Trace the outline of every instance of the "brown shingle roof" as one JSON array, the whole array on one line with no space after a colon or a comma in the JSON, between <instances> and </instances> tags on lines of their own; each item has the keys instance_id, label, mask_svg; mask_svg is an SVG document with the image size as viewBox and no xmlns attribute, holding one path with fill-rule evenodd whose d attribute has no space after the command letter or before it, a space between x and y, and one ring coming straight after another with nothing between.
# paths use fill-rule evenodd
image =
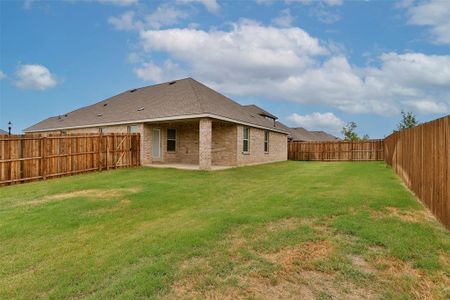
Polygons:
<instances>
[{"instance_id":1,"label":"brown shingle roof","mask_svg":"<svg viewBox=\"0 0 450 300\"><path fill-rule=\"evenodd\" d=\"M289 139L291 139L295 141L336 141L340 140L340 139L334 136L323 131L309 131L301 127L296 127L298 128L289 128Z\"/></svg>"},{"instance_id":2,"label":"brown shingle roof","mask_svg":"<svg viewBox=\"0 0 450 300\"><path fill-rule=\"evenodd\" d=\"M249 105L244 105L243 107L254 114L257 114L262 116L266 116L270 118L277 119L278 119L276 116L253 104Z\"/></svg>"},{"instance_id":3,"label":"brown shingle roof","mask_svg":"<svg viewBox=\"0 0 450 300\"><path fill-rule=\"evenodd\" d=\"M49 118L38 123L24 130L26 132L57 130L69 128L76 128L148 121L157 121L163 119L171 120L206 116L278 131L288 133L284 127L258 114L253 114L243 106L191 78L186 78L178 80L127 91L89 106L84 107L63 115Z\"/></svg>"},{"instance_id":4,"label":"brown shingle roof","mask_svg":"<svg viewBox=\"0 0 450 300\"><path fill-rule=\"evenodd\" d=\"M326 132L322 131L311 131L314 135L317 141L336 141L341 140L341 139Z\"/></svg>"}]
</instances>

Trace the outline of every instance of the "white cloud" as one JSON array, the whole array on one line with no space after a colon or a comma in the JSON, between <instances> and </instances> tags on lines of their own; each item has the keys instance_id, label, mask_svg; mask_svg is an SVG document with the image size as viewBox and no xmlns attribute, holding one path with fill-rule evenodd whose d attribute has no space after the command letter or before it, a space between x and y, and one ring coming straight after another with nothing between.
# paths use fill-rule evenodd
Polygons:
<instances>
[{"instance_id":1,"label":"white cloud","mask_svg":"<svg viewBox=\"0 0 450 300\"><path fill-rule=\"evenodd\" d=\"M278 16L273 19L272 18L272 23L278 26L283 27L290 27L293 22L295 18L292 16L289 9L283 9Z\"/></svg>"},{"instance_id":2,"label":"white cloud","mask_svg":"<svg viewBox=\"0 0 450 300\"><path fill-rule=\"evenodd\" d=\"M130 11L123 13L120 17L109 17L108 19L108 23L110 23L115 29L120 30L129 30L138 29L139 25L139 23L135 23L134 19L135 13L136 12Z\"/></svg>"},{"instance_id":3,"label":"white cloud","mask_svg":"<svg viewBox=\"0 0 450 300\"><path fill-rule=\"evenodd\" d=\"M136 52L132 52L128 54L127 58L127 62L132 63L130 64L142 63L144 59L140 53Z\"/></svg>"},{"instance_id":4,"label":"white cloud","mask_svg":"<svg viewBox=\"0 0 450 300\"><path fill-rule=\"evenodd\" d=\"M340 20L340 15L336 11L336 7L343 5L343 0L286 0L286 3L290 4L295 3L299 3L305 6L309 6L308 11L309 16L316 18L320 22L328 24L332 24Z\"/></svg>"},{"instance_id":5,"label":"white cloud","mask_svg":"<svg viewBox=\"0 0 450 300\"><path fill-rule=\"evenodd\" d=\"M256 3L260 5L271 5L277 0L255 0Z\"/></svg>"},{"instance_id":6,"label":"white cloud","mask_svg":"<svg viewBox=\"0 0 450 300\"><path fill-rule=\"evenodd\" d=\"M0 71L0 80L2 80L7 78L7 76L1 69Z\"/></svg>"},{"instance_id":7,"label":"white cloud","mask_svg":"<svg viewBox=\"0 0 450 300\"><path fill-rule=\"evenodd\" d=\"M128 6L139 3L138 2L138 0L95 0L97 1L104 4L111 4L119 6Z\"/></svg>"},{"instance_id":8,"label":"white cloud","mask_svg":"<svg viewBox=\"0 0 450 300\"><path fill-rule=\"evenodd\" d=\"M106 4L110 4L118 6L128 6L133 5L138 3L138 0L64 0L66 1L75 2L79 1L82 2L95 1L99 3ZM36 0L24 0L23 4L23 8L26 9L31 9L34 2L38 1Z\"/></svg>"},{"instance_id":9,"label":"white cloud","mask_svg":"<svg viewBox=\"0 0 450 300\"><path fill-rule=\"evenodd\" d=\"M146 23L149 28L153 28L158 29L163 26L173 25L188 17L188 14L182 10L180 10L168 5L161 5L152 13L146 17Z\"/></svg>"},{"instance_id":10,"label":"white cloud","mask_svg":"<svg viewBox=\"0 0 450 300\"><path fill-rule=\"evenodd\" d=\"M28 10L32 8L33 2L36 0L25 0L23 3L23 8Z\"/></svg>"},{"instance_id":11,"label":"white cloud","mask_svg":"<svg viewBox=\"0 0 450 300\"><path fill-rule=\"evenodd\" d=\"M437 102L433 100L421 100L417 101L406 101L404 104L405 108L419 114L443 114L448 112L449 110L449 106L442 102Z\"/></svg>"},{"instance_id":12,"label":"white cloud","mask_svg":"<svg viewBox=\"0 0 450 300\"><path fill-rule=\"evenodd\" d=\"M135 11L129 11L125 13L118 17L113 16L108 18L108 22L117 30L125 31L126 30L160 29L161 27L173 25L178 23L182 20L187 18L189 16L186 12L169 5L163 4L155 9L155 11L141 19L137 19Z\"/></svg>"},{"instance_id":13,"label":"white cloud","mask_svg":"<svg viewBox=\"0 0 450 300\"><path fill-rule=\"evenodd\" d=\"M185 76L185 73L180 69L178 65L170 60L166 60L162 66L158 66L151 61L147 63L143 63L140 67L134 69L134 73L135 73L137 77L145 81L154 82L160 82L167 81L183 77Z\"/></svg>"},{"instance_id":14,"label":"white cloud","mask_svg":"<svg viewBox=\"0 0 450 300\"><path fill-rule=\"evenodd\" d=\"M213 13L218 13L220 9L220 5L218 4L217 0L177 0L178 3L186 4L189 3L200 3L204 5L207 10Z\"/></svg>"},{"instance_id":15,"label":"white cloud","mask_svg":"<svg viewBox=\"0 0 450 300\"><path fill-rule=\"evenodd\" d=\"M311 56L326 54L327 50L321 46L318 40L312 37L300 28L284 28L266 27L247 21L234 25L231 31L207 31L192 29L174 29L141 31L140 35L142 47L147 51L157 51L166 52L175 58L188 63L192 65L196 72L207 73L214 77L231 76L237 78L243 78L247 81L251 80L247 74L261 74L257 76L277 77L289 71L303 69L312 63Z\"/></svg>"},{"instance_id":16,"label":"white cloud","mask_svg":"<svg viewBox=\"0 0 450 300\"><path fill-rule=\"evenodd\" d=\"M343 4L343 0L323 0L323 2L330 6L338 6Z\"/></svg>"},{"instance_id":17,"label":"white cloud","mask_svg":"<svg viewBox=\"0 0 450 300\"><path fill-rule=\"evenodd\" d=\"M315 7L310 9L309 15L314 17L322 23L331 24L335 23L340 20L340 15L339 15L324 8L319 6L320 7Z\"/></svg>"},{"instance_id":18,"label":"white cloud","mask_svg":"<svg viewBox=\"0 0 450 300\"><path fill-rule=\"evenodd\" d=\"M409 16L408 23L412 25L428 26L433 37L433 41L438 44L450 44L450 1L442 0L430 0L418 3L416 5L411 2L403 3L402 7L406 7L408 16Z\"/></svg>"},{"instance_id":19,"label":"white cloud","mask_svg":"<svg viewBox=\"0 0 450 300\"><path fill-rule=\"evenodd\" d=\"M323 113L315 112L310 114L304 115L300 115L296 113L291 114L287 119L288 119L290 123L297 127L302 127L308 130L321 130L334 133L339 133L345 124L342 120L332 113L330 112Z\"/></svg>"},{"instance_id":20,"label":"white cloud","mask_svg":"<svg viewBox=\"0 0 450 300\"><path fill-rule=\"evenodd\" d=\"M292 3L296 2L300 3L304 5L319 4L324 4L328 6L339 6L343 4L343 0L286 0L287 3Z\"/></svg>"},{"instance_id":21,"label":"white cloud","mask_svg":"<svg viewBox=\"0 0 450 300\"><path fill-rule=\"evenodd\" d=\"M29 64L27 65L20 65L16 73L17 79L15 83L17 87L25 89L29 89L44 90L56 86L57 82L56 78L51 73L45 66L36 64Z\"/></svg>"},{"instance_id":22,"label":"white cloud","mask_svg":"<svg viewBox=\"0 0 450 300\"><path fill-rule=\"evenodd\" d=\"M144 30L140 32L140 43L144 52L143 57L159 52L167 55L172 62L184 67L186 72L224 93L234 96L249 96L277 100L327 105L348 113L372 113L384 115L394 115L416 103L416 108L422 107L421 112L438 111L434 109L424 109L424 99L438 103L440 108L450 103L450 55L427 55L419 53L385 53L375 59L374 65L363 68L351 65L343 54L337 54L333 48L313 37L299 27L281 28L265 26L247 20L233 25L229 31L189 29ZM163 70L168 67L154 65L151 69L159 68ZM158 76L151 75L155 82Z\"/></svg>"}]
</instances>

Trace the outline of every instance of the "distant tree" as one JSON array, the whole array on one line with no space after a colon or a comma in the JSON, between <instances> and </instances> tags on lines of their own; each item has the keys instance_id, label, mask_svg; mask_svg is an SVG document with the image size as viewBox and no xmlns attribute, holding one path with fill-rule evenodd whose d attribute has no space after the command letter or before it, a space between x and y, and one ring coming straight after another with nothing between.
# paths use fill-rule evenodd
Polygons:
<instances>
[{"instance_id":1,"label":"distant tree","mask_svg":"<svg viewBox=\"0 0 450 300\"><path fill-rule=\"evenodd\" d=\"M342 128L341 133L343 134L344 138L344 140L349 141L355 141L360 139L355 131L356 127L357 129L357 125L356 123L352 121L353 122L349 122Z\"/></svg>"},{"instance_id":2,"label":"distant tree","mask_svg":"<svg viewBox=\"0 0 450 300\"><path fill-rule=\"evenodd\" d=\"M416 116L411 112L407 112L401 111L402 116L402 120L400 122L397 127L397 130L401 131L402 130L410 128L412 128L418 125L418 121L416 120Z\"/></svg>"},{"instance_id":3,"label":"distant tree","mask_svg":"<svg viewBox=\"0 0 450 300\"><path fill-rule=\"evenodd\" d=\"M361 139L355 131L357 127L357 125L356 123L352 121L353 122L348 122L343 128L341 131L344 137L344 140L349 141L369 140L369 135L367 134L365 134Z\"/></svg>"}]
</instances>

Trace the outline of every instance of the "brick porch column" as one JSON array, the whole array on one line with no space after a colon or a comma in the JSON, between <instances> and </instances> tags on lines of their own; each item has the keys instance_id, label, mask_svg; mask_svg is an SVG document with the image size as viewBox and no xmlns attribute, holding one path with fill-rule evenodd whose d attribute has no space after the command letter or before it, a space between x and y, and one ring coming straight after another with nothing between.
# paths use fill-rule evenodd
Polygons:
<instances>
[{"instance_id":1,"label":"brick porch column","mask_svg":"<svg viewBox=\"0 0 450 300\"><path fill-rule=\"evenodd\" d=\"M144 164L151 164L152 162L152 131L150 125L146 124L142 124L141 139L141 163Z\"/></svg>"},{"instance_id":2,"label":"brick porch column","mask_svg":"<svg viewBox=\"0 0 450 300\"><path fill-rule=\"evenodd\" d=\"M202 170L211 170L211 162L212 158L211 154L212 142L212 123L211 119L203 118L205 119L200 119L199 126L199 168Z\"/></svg>"}]
</instances>

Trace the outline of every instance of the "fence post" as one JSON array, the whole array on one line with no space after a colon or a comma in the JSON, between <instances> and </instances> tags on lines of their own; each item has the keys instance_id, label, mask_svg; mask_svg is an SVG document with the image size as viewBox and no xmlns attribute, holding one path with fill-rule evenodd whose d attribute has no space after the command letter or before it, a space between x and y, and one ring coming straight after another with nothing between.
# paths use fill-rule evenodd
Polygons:
<instances>
[{"instance_id":1,"label":"fence post","mask_svg":"<svg viewBox=\"0 0 450 300\"><path fill-rule=\"evenodd\" d=\"M97 160L99 172L100 171L102 170L101 151L101 145L102 139L102 135L101 132L98 136L97 142L98 140L97 148L98 146Z\"/></svg>"},{"instance_id":2,"label":"fence post","mask_svg":"<svg viewBox=\"0 0 450 300\"><path fill-rule=\"evenodd\" d=\"M19 178L21 178L21 179L25 177L24 174L24 165L25 163L23 159L24 157L24 155L25 141L21 135L20 140L20 155L19 157L21 160L19 164L20 167ZM23 182L22 180L21 182Z\"/></svg>"},{"instance_id":3,"label":"fence post","mask_svg":"<svg viewBox=\"0 0 450 300\"><path fill-rule=\"evenodd\" d=\"M350 152L351 156L350 154L350 160L353 161L353 141L350 141Z\"/></svg>"},{"instance_id":4,"label":"fence post","mask_svg":"<svg viewBox=\"0 0 450 300\"><path fill-rule=\"evenodd\" d=\"M41 162L42 171L41 174L43 180L47 179L46 178L46 136L42 137L41 142L42 149Z\"/></svg>"},{"instance_id":5,"label":"fence post","mask_svg":"<svg viewBox=\"0 0 450 300\"><path fill-rule=\"evenodd\" d=\"M112 136L113 138L113 156L112 154L113 158L113 167L115 170L116 166L116 136L114 132Z\"/></svg>"}]
</instances>

